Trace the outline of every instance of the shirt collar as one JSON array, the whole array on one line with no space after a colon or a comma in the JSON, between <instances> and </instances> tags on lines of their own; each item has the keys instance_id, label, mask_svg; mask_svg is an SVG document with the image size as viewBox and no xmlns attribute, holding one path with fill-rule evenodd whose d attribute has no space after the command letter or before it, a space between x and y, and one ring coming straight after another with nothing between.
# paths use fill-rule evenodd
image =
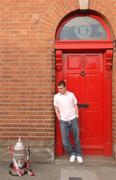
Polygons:
<instances>
[{"instance_id":1,"label":"shirt collar","mask_svg":"<svg viewBox=\"0 0 116 180\"><path fill-rule=\"evenodd\" d=\"M68 95L69 93L68 89L65 94L58 93L60 94L58 95Z\"/></svg>"}]
</instances>

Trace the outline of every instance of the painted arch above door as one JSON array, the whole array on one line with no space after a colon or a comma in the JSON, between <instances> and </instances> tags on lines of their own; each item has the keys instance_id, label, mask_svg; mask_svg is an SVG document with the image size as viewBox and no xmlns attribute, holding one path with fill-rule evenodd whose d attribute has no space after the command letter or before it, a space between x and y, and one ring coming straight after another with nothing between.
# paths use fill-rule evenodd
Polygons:
<instances>
[{"instance_id":1,"label":"painted arch above door","mask_svg":"<svg viewBox=\"0 0 116 180\"><path fill-rule=\"evenodd\" d=\"M66 40L64 41L71 40L109 40L111 39L111 35L109 26L105 23L103 19L98 16L91 14L80 14L78 15L74 15L70 17L61 23L60 24L60 28L58 25L58 28L56 32L56 40Z\"/></svg>"}]
</instances>

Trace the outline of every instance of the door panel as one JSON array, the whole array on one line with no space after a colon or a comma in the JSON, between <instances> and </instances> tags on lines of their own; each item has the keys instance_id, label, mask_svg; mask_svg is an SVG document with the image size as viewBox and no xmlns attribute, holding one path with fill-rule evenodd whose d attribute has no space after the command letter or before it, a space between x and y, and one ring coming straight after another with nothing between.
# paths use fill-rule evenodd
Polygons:
<instances>
[{"instance_id":1,"label":"door panel","mask_svg":"<svg viewBox=\"0 0 116 180\"><path fill-rule=\"evenodd\" d=\"M101 54L94 54L92 55L88 55L84 56L85 60L85 65L86 73L91 73L95 74L96 73L100 73L101 72L103 68Z\"/></svg>"},{"instance_id":2,"label":"door panel","mask_svg":"<svg viewBox=\"0 0 116 180\"><path fill-rule=\"evenodd\" d=\"M78 100L78 102L83 104L87 104L90 106L87 108L79 109L79 120L80 138L83 151L83 153L88 154L103 154L104 146L104 125L103 108L104 102L103 104L104 97L104 93L103 95L104 90L103 73L103 58L102 54L98 53L94 54L64 54L63 57L63 76L65 80L66 78L67 86L68 90L74 92Z\"/></svg>"}]
</instances>

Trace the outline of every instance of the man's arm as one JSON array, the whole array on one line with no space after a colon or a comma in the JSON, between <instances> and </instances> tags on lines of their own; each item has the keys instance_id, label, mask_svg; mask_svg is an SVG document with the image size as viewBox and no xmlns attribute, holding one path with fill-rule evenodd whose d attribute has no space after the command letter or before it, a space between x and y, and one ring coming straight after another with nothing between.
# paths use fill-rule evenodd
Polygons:
<instances>
[{"instance_id":1,"label":"man's arm","mask_svg":"<svg viewBox=\"0 0 116 180\"><path fill-rule=\"evenodd\" d=\"M76 115L78 119L78 107L76 103L74 106Z\"/></svg>"},{"instance_id":2,"label":"man's arm","mask_svg":"<svg viewBox=\"0 0 116 180\"><path fill-rule=\"evenodd\" d=\"M58 119L59 121L60 119L60 115L59 108L55 106L55 112Z\"/></svg>"}]
</instances>

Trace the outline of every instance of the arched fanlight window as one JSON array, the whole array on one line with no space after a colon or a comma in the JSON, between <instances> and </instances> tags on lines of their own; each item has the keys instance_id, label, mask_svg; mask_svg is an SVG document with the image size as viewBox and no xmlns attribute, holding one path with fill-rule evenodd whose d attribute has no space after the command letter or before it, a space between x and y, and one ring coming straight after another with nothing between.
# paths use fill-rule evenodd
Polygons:
<instances>
[{"instance_id":1,"label":"arched fanlight window","mask_svg":"<svg viewBox=\"0 0 116 180\"><path fill-rule=\"evenodd\" d=\"M75 17L70 20L64 24L60 30L59 34L59 38L57 39L62 40L106 40L107 38L107 34L106 30L104 26L101 22L94 18L89 16L84 16L82 17L80 16L76 17Z\"/></svg>"}]
</instances>

